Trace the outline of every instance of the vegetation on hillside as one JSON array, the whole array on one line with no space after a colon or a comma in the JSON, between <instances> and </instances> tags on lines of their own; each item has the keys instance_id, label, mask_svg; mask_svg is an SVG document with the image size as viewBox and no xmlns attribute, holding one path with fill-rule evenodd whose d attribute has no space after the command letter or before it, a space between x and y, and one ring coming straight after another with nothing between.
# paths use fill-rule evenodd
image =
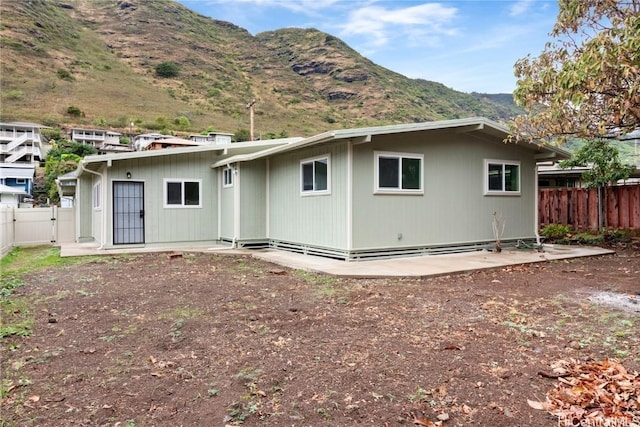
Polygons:
<instances>
[{"instance_id":1,"label":"vegetation on hillside","mask_svg":"<svg viewBox=\"0 0 640 427\"><path fill-rule=\"evenodd\" d=\"M254 36L236 25L202 16L171 0L104 2L85 0L66 2L5 0L0 3L2 18L0 34L2 85L2 120L34 121L51 126L69 125L109 127L127 133L134 121L135 131L158 130L157 125L187 134L211 127L228 132L249 127L248 101L255 99L255 135L263 138L281 134L306 136L337 128L479 116L505 121L513 115L510 107L502 107L501 102L455 91L439 83L408 78L372 63L334 36L311 29L283 29Z\"/></svg>"}]
</instances>

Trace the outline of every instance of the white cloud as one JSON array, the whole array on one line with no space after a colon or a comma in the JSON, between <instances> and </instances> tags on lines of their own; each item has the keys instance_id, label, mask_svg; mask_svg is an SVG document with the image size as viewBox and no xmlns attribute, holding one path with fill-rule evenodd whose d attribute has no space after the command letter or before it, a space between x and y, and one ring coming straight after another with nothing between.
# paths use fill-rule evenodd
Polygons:
<instances>
[{"instance_id":1,"label":"white cloud","mask_svg":"<svg viewBox=\"0 0 640 427\"><path fill-rule=\"evenodd\" d=\"M533 0L521 0L512 4L509 8L509 15L513 17L514 16L519 16L524 14L529 11L530 7L532 6Z\"/></svg>"},{"instance_id":2,"label":"white cloud","mask_svg":"<svg viewBox=\"0 0 640 427\"><path fill-rule=\"evenodd\" d=\"M374 5L365 6L350 12L346 22L340 26L340 35L345 36L356 35L370 38L368 44L374 46L382 46L388 43L396 35L401 35L412 40L433 41L434 36L455 34L456 30L448 26L456 18L458 10L453 7L448 7L438 3L425 3L420 5L396 9L387 8Z\"/></svg>"}]
</instances>

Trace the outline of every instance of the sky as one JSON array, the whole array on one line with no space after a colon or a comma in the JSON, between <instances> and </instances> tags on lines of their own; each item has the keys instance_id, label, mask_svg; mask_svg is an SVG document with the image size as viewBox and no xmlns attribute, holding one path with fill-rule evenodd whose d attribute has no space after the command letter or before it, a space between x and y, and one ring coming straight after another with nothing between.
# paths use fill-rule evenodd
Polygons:
<instances>
[{"instance_id":1,"label":"sky","mask_svg":"<svg viewBox=\"0 0 640 427\"><path fill-rule=\"evenodd\" d=\"M338 37L361 54L379 65L409 77L436 81L461 92L512 93L516 86L513 68L516 61L529 55L537 57L544 48L545 43L553 39L548 35L556 21L558 8L557 1L543 0L449 0L435 1L413 0L178 0L183 5L205 16L230 22L247 30L252 34L289 27L314 28Z\"/></svg>"}]
</instances>

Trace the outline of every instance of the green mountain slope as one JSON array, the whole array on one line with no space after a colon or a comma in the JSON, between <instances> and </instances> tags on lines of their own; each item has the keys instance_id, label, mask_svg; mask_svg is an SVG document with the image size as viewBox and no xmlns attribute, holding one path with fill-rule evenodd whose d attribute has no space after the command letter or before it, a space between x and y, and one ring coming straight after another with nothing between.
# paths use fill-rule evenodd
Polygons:
<instances>
[{"instance_id":1,"label":"green mountain slope","mask_svg":"<svg viewBox=\"0 0 640 427\"><path fill-rule=\"evenodd\" d=\"M277 134L308 135L334 128L443 119L483 115L500 121L513 115L510 94L506 103L494 98L458 92L438 83L408 78L377 65L359 54L337 38L313 29L284 29L253 35L233 24L204 17L171 0L68 0L64 1L32 0L3 0L0 4L0 47L2 120L34 121L52 125L107 126L125 130L133 120L138 130L178 127L178 118L183 117L181 130L194 132L209 128L232 132L249 126L248 103L255 100L256 134L266 136ZM178 64L180 72L175 78L162 78L156 75L155 66L168 61Z\"/></svg>"}]
</instances>

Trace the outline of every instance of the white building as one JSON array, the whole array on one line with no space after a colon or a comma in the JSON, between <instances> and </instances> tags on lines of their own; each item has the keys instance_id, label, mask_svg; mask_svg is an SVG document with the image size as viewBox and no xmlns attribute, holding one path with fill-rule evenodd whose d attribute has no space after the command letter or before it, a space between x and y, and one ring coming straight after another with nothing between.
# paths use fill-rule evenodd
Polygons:
<instances>
[{"instance_id":1,"label":"white building","mask_svg":"<svg viewBox=\"0 0 640 427\"><path fill-rule=\"evenodd\" d=\"M47 127L39 124L23 122L10 122L8 123L0 123L0 184L17 189L27 194L32 194L35 168L38 163L44 160L45 154L40 130Z\"/></svg>"}]
</instances>

